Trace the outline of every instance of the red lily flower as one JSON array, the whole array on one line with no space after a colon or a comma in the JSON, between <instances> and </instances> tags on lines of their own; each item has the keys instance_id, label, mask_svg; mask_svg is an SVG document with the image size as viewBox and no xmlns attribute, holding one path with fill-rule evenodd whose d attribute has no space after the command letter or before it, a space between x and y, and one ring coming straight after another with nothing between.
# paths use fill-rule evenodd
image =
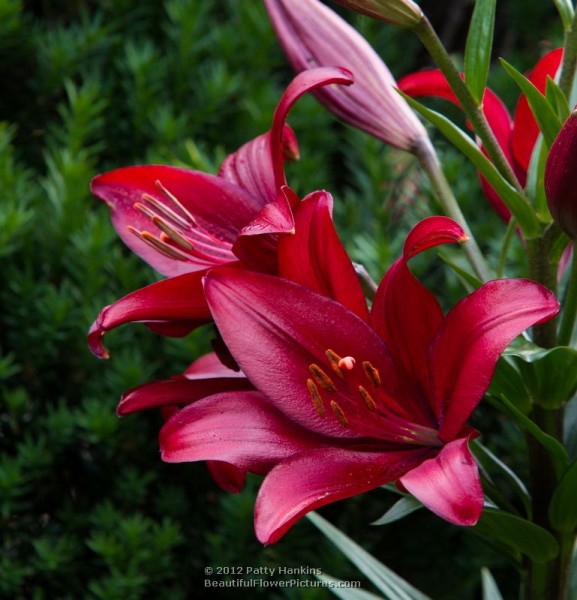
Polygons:
<instances>
[{"instance_id":1,"label":"red lily flower","mask_svg":"<svg viewBox=\"0 0 577 600\"><path fill-rule=\"evenodd\" d=\"M275 112L271 131L246 144L224 161L218 176L180 168L156 165L128 167L97 176L92 183L92 192L111 206L113 223L122 239L131 249L168 278L136 291L103 309L92 326L88 338L91 350L98 356L108 356L101 339L108 330L128 322L143 322L162 335L182 336L211 318L202 290L201 281L208 269L225 265L275 272L277 234L294 232L294 220L291 207L300 201L286 186L283 167L283 155L297 151L294 135L285 123L291 107L301 95L315 88L336 83L350 85L353 76L347 71L337 67L312 70L298 75L288 87Z\"/></svg>"},{"instance_id":2,"label":"red lily flower","mask_svg":"<svg viewBox=\"0 0 577 600\"><path fill-rule=\"evenodd\" d=\"M518 177L521 185L525 185L531 156L540 132L525 95L519 98L513 120L503 102L487 87L483 99L483 112L505 156ZM412 73L402 78L398 83L399 89L411 96L433 96L446 99L458 106L460 105L441 71L435 69ZM548 76L554 77L561 63L563 48L558 48L543 56L529 75L529 80L544 94ZM510 211L482 176L481 178L483 191L496 211L503 220L508 221L511 215Z\"/></svg>"},{"instance_id":3,"label":"red lily flower","mask_svg":"<svg viewBox=\"0 0 577 600\"><path fill-rule=\"evenodd\" d=\"M242 369L258 391L224 393L205 398L177 412L164 426L159 435L163 459L169 462L219 460L265 476L255 508L256 537L264 543L274 543L302 516L314 508L396 481L443 519L459 525L474 525L482 511L483 495L477 468L466 442L475 433L465 424L489 385L496 361L510 341L527 327L555 316L559 305L550 291L528 280L492 280L464 299L444 316L436 299L410 272L406 263L412 256L438 244L463 240L463 232L455 222L444 217L430 217L416 226L406 240L403 255L389 270L380 285L373 304L369 324L342 305L288 280L236 269L214 269L205 279L205 292L222 337Z\"/></svg>"},{"instance_id":4,"label":"red lily flower","mask_svg":"<svg viewBox=\"0 0 577 600\"><path fill-rule=\"evenodd\" d=\"M398 148L412 151L420 139L426 137L426 131L412 110L396 90L396 83L388 68L367 41L350 25L336 13L318 0L265 0L265 5L275 32L284 51L294 70L298 72L321 66L339 65L351 70L355 78L355 84L347 88L325 87L314 91L316 98L340 119ZM414 5L403 0L391 11L398 13L413 9Z\"/></svg>"}]
</instances>

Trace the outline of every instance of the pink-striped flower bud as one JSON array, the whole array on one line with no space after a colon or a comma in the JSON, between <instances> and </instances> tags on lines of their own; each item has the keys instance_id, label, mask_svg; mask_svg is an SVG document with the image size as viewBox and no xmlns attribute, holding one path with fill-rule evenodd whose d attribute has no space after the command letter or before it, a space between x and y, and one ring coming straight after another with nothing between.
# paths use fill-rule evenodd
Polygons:
<instances>
[{"instance_id":1,"label":"pink-striped flower bud","mask_svg":"<svg viewBox=\"0 0 577 600\"><path fill-rule=\"evenodd\" d=\"M265 5L278 38L290 63L297 72L321 66L343 66L353 73L356 82L350 86L327 86L314 92L319 101L342 120L400 149L413 151L419 141L427 135L424 128L408 105L396 90L396 82L389 70L367 41L351 26L332 10L317 0L265 0Z\"/></svg>"},{"instance_id":2,"label":"pink-striped flower bud","mask_svg":"<svg viewBox=\"0 0 577 600\"><path fill-rule=\"evenodd\" d=\"M545 166L545 188L548 206L553 218L564 231L573 239L577 238L577 187L575 177L577 170L577 110L574 110L569 116L551 147Z\"/></svg>"},{"instance_id":3,"label":"pink-striped flower bud","mask_svg":"<svg viewBox=\"0 0 577 600\"><path fill-rule=\"evenodd\" d=\"M406 28L414 28L423 18L423 13L419 6L411 0L333 0L338 4L375 19L380 20L399 27Z\"/></svg>"}]
</instances>

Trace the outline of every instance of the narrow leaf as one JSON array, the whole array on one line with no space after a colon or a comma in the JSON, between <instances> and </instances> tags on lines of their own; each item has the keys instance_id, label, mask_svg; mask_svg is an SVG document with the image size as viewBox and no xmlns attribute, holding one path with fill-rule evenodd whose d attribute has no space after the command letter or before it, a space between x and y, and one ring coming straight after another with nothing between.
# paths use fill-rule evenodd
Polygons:
<instances>
[{"instance_id":1,"label":"narrow leaf","mask_svg":"<svg viewBox=\"0 0 577 600\"><path fill-rule=\"evenodd\" d=\"M487 568L483 567L481 570L482 577L483 593L483 600L503 600L502 596L493 577L491 573Z\"/></svg>"},{"instance_id":2,"label":"narrow leaf","mask_svg":"<svg viewBox=\"0 0 577 600\"><path fill-rule=\"evenodd\" d=\"M569 532L574 530L577 525L577 502L575 501L577 497L577 461L575 461L567 470L555 490L549 509L549 518L553 527L559 530Z\"/></svg>"},{"instance_id":3,"label":"narrow leaf","mask_svg":"<svg viewBox=\"0 0 577 600\"><path fill-rule=\"evenodd\" d=\"M519 223L526 239L531 239L538 235L540 226L533 209L528 203L501 175L492 163L481 151L469 136L448 119L439 113L429 109L419 102L404 93L399 91L411 106L440 130L442 134L462 152L485 177L491 186L511 211Z\"/></svg>"},{"instance_id":4,"label":"narrow leaf","mask_svg":"<svg viewBox=\"0 0 577 600\"><path fill-rule=\"evenodd\" d=\"M378 519L371 523L373 525L385 525L399 520L419 509L423 506L417 499L410 496L405 496L400 499L386 512Z\"/></svg>"},{"instance_id":5,"label":"narrow leaf","mask_svg":"<svg viewBox=\"0 0 577 600\"><path fill-rule=\"evenodd\" d=\"M553 0L554 3L558 11L563 23L564 30L567 31L571 29L572 22L574 14L574 9L571 0Z\"/></svg>"},{"instance_id":6,"label":"narrow leaf","mask_svg":"<svg viewBox=\"0 0 577 600\"><path fill-rule=\"evenodd\" d=\"M483 282L474 275L462 268L449 258L448 254L440 250L438 254L442 261L450 267L464 283L468 292L477 289L483 285Z\"/></svg>"},{"instance_id":7,"label":"narrow leaf","mask_svg":"<svg viewBox=\"0 0 577 600\"><path fill-rule=\"evenodd\" d=\"M545 96L524 76L505 60L501 59L501 63L504 69L517 84L521 91L526 97L547 146L549 148L557 136L562 126L562 122Z\"/></svg>"},{"instance_id":8,"label":"narrow leaf","mask_svg":"<svg viewBox=\"0 0 577 600\"><path fill-rule=\"evenodd\" d=\"M314 511L307 515L307 517L359 570L382 592L387 600L432 600L422 593L377 560L347 536Z\"/></svg>"},{"instance_id":9,"label":"narrow leaf","mask_svg":"<svg viewBox=\"0 0 577 600\"><path fill-rule=\"evenodd\" d=\"M496 398L501 408L503 408L513 416L521 428L526 430L548 451L554 463L557 475L561 475L567 467L569 459L566 449L553 437L546 433L541 429L528 417L512 404L504 395L500 395L500 397Z\"/></svg>"},{"instance_id":10,"label":"narrow leaf","mask_svg":"<svg viewBox=\"0 0 577 600\"><path fill-rule=\"evenodd\" d=\"M528 514L530 513L531 507L531 498L527 488L523 482L512 469L511 469L487 448L477 439L471 443L471 449L476 459L485 470L491 475L498 475L504 479L515 491L517 495L521 500Z\"/></svg>"},{"instance_id":11,"label":"narrow leaf","mask_svg":"<svg viewBox=\"0 0 577 600\"><path fill-rule=\"evenodd\" d=\"M546 84L546 90L545 95L549 102L555 109L557 114L562 122L564 123L571 113L571 108L568 99L555 80L551 76L547 75Z\"/></svg>"},{"instance_id":12,"label":"narrow leaf","mask_svg":"<svg viewBox=\"0 0 577 600\"><path fill-rule=\"evenodd\" d=\"M476 0L466 43L465 56L465 80L473 96L479 104L482 100L488 75L492 48L494 29L496 0Z\"/></svg>"},{"instance_id":13,"label":"narrow leaf","mask_svg":"<svg viewBox=\"0 0 577 600\"><path fill-rule=\"evenodd\" d=\"M326 584L326 585L334 595L343 600L383 600L383 598L365 590L358 588L347 587L352 582L337 579L327 574L316 575L318 580Z\"/></svg>"},{"instance_id":14,"label":"narrow leaf","mask_svg":"<svg viewBox=\"0 0 577 600\"><path fill-rule=\"evenodd\" d=\"M525 555L535 562L546 562L554 558L558 552L558 543L551 533L539 526L519 517L497 509L485 508L482 516L478 523L472 529L477 533L494 539L516 549L520 553Z\"/></svg>"}]
</instances>

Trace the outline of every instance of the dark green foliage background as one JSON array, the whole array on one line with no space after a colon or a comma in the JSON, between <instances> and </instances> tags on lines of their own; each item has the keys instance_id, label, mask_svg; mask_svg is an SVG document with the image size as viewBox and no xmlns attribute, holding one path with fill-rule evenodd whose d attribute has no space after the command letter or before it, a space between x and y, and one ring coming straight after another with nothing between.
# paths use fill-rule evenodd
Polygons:
<instances>
[{"instance_id":1,"label":"dark green foliage background","mask_svg":"<svg viewBox=\"0 0 577 600\"><path fill-rule=\"evenodd\" d=\"M269 127L274 107L291 75L272 33L260 0L64 1L25 2L0 0L0 451L0 598L26 600L91 598L100 600L169 599L200 597L328 598L326 590L204 590L204 566L316 566L341 579L359 579L357 572L304 520L277 545L263 549L253 537L252 518L256 479L237 497L217 490L202 465L164 465L158 457L157 434L162 419L156 414L142 414L119 420L114 413L121 392L144 381L176 374L209 346L210 330L183 340L163 340L139 326L122 328L108 336L112 359L100 362L87 351L85 333L101 307L156 278L155 274L122 246L110 224L107 208L88 194L89 181L96 173L129 164L162 162L215 172L225 155ZM352 255L379 278L399 249L409 225L435 210L426 184L410 158L338 123L311 98L304 98L290 116L301 145L302 161L289 167L289 181L301 194L324 187L336 194L336 222ZM486 563L505 586L516 581L477 539L422 512L392 527L368 527L393 502L392 494L381 490L327 508L323 513L405 577L435 598L469 598L478 593L478 569ZM560 42L560 29L551 2L514 0L500 2L497 48L520 68L530 67L542 49ZM448 175L489 252L504 229L481 199L474 172L441 143ZM429 63L410 34L348 15L379 49L397 76ZM470 2L424 3L452 51L462 50ZM433 259L424 275L432 287L458 294L458 286ZM492 81L512 105L516 94L512 84L496 71Z\"/></svg>"}]
</instances>

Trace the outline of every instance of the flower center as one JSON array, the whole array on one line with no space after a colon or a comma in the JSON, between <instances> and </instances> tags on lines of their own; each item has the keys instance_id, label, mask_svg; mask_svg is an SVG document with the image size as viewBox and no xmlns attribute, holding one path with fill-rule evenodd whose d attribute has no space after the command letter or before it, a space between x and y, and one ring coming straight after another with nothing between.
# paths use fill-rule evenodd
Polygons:
<instances>
[{"instance_id":1,"label":"flower center","mask_svg":"<svg viewBox=\"0 0 577 600\"><path fill-rule=\"evenodd\" d=\"M148 194L143 194L140 202L133 203L134 208L146 217L159 231L156 235L147 231L140 231L129 225L128 230L163 255L173 259L188 262L201 262L210 265L227 263L236 260L232 250L232 244L213 235L205 229L191 213L158 179L155 184L163 196L162 201Z\"/></svg>"},{"instance_id":2,"label":"flower center","mask_svg":"<svg viewBox=\"0 0 577 600\"><path fill-rule=\"evenodd\" d=\"M415 444L427 446L441 446L437 430L414 422L394 410L394 403L389 400L379 370L369 361L361 361L360 366L353 356L342 357L329 348L325 353L327 364L322 366L315 363L309 365L310 378L307 379L307 388L315 411L320 417L329 418L331 414L341 426L349 428L364 437L405 444Z\"/></svg>"}]
</instances>

